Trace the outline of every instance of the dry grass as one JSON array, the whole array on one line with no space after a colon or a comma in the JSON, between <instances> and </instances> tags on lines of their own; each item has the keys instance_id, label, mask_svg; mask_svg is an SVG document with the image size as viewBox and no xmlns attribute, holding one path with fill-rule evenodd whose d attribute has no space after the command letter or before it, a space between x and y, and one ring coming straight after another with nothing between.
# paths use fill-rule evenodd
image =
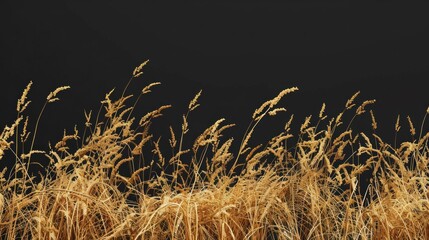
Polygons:
<instances>
[{"instance_id":1,"label":"dry grass","mask_svg":"<svg viewBox=\"0 0 429 240\"><path fill-rule=\"evenodd\" d=\"M237 153L232 152L233 138L224 139L224 131L233 126L222 119L216 121L197 138L192 146L183 146L189 130L188 117L197 108L200 91L190 103L188 110L182 117L181 132L176 132L170 127L170 140L153 139L150 127L153 120L161 115L171 105L161 106L137 120L132 114L136 104L126 107L132 96L123 93L119 99L111 99L112 92L107 94L97 115L85 112L86 123L83 135L76 129L71 133L64 133L64 138L46 151L33 149L37 128L29 132L25 110L29 104L27 95L31 87L31 82L17 103L17 121L3 129L0 136L0 159L13 167L0 173L0 236L5 239L248 239L429 239L429 166L428 133L416 130L409 116L408 120L412 140L392 146L374 133L353 132L351 128L353 119L366 113L366 108L376 101L368 100L359 105L355 103L359 93L352 96L341 113L331 118L325 115L325 103L317 118L307 117L295 136L290 129L293 114L283 131L266 143L250 147L250 138L263 118L270 118L287 109L277 106L282 98L299 89L290 88L280 92L278 96L264 103L254 112L251 123L239 144ZM46 156L50 161L45 174L38 177L32 175L30 168ZM69 87L60 87L48 95L45 106L58 100L58 94ZM371 177L369 187L362 190L360 180L363 173ZM143 89L137 99L151 91L158 83L152 83ZM134 70L132 79L141 75L145 62ZM370 111L372 130L377 128L376 116ZM348 113L352 114L352 120L345 126L342 119ZM171 145L169 152L162 149L165 143ZM399 117L394 130L400 131ZM289 147L292 138L297 143ZM72 148L77 142L78 149ZM6 152L14 157L7 157Z\"/></svg>"}]
</instances>

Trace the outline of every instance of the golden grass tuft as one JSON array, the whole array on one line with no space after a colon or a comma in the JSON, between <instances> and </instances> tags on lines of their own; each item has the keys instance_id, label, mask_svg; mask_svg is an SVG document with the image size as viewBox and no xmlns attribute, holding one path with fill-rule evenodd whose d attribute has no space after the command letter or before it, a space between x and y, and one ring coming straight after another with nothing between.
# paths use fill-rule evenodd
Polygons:
<instances>
[{"instance_id":1,"label":"golden grass tuft","mask_svg":"<svg viewBox=\"0 0 429 240\"><path fill-rule=\"evenodd\" d=\"M189 130L188 117L197 106L201 91L190 101L187 112L183 115L179 134L173 130L177 127L168 126L170 137L166 139L155 138L150 124L172 105L161 106L136 120L132 113L138 100L159 83L148 84L131 107L126 106L133 96L123 93L119 99L112 99L113 89L101 103L101 111L94 120L91 111L85 113L84 133L79 133L77 126L71 134L65 132L62 139L45 151L33 149L39 118L47 104L58 100L57 94L70 87L60 87L49 94L32 133L28 130L27 99L32 83L30 82L17 104L17 120L9 126L5 126L0 135L0 161L13 168L0 171L0 235L2 239L401 239L429 239L429 149L428 145L429 133L423 133L423 122L419 138L414 140L416 129L408 116L412 139L398 144L385 142L374 133L355 132L351 129L353 118L366 113L365 107L376 102L372 100L365 101L357 107L348 126L342 127L343 115L354 108L359 91L347 101L343 111L329 121L323 102L316 125L312 125L311 115L304 120L296 134L291 129L293 114L286 123L283 131L266 142L252 146L250 140L264 116L274 117L287 108L277 106L282 98L299 89L291 88L283 90L274 98L262 104L253 114L252 121L238 146L238 152L233 152L234 138L224 138L225 131L235 125L225 123L225 119L217 120L197 137L191 146L185 146L184 140ZM37 177L30 171L34 165L42 166L44 156L50 161L45 173ZM135 68L130 81L141 75L147 61ZM374 113L370 110L372 130L378 129ZM369 176L369 186L363 190L361 182L365 176ZM395 133L400 132L399 115L395 127ZM31 133L33 138L29 147L25 142Z\"/></svg>"}]
</instances>

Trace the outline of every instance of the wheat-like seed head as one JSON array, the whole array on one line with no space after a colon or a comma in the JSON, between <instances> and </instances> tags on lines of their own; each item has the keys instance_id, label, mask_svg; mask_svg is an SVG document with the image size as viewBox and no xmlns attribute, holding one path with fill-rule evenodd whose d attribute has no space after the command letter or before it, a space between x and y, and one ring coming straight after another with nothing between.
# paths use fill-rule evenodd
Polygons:
<instances>
[{"instance_id":1,"label":"wheat-like seed head","mask_svg":"<svg viewBox=\"0 0 429 240\"><path fill-rule=\"evenodd\" d=\"M319 113L319 119L323 119L327 117L323 115L326 107L326 105L327 104L323 103L321 109Z\"/></svg>"},{"instance_id":2,"label":"wheat-like seed head","mask_svg":"<svg viewBox=\"0 0 429 240\"><path fill-rule=\"evenodd\" d=\"M400 128L401 128L400 123L400 115L398 115L397 118L395 125L395 131L398 132L399 132Z\"/></svg>"},{"instance_id":3,"label":"wheat-like seed head","mask_svg":"<svg viewBox=\"0 0 429 240\"><path fill-rule=\"evenodd\" d=\"M355 93L347 102L345 106L347 110L351 109L355 104L353 103L356 98L360 93L360 91L359 91Z\"/></svg>"},{"instance_id":4,"label":"wheat-like seed head","mask_svg":"<svg viewBox=\"0 0 429 240\"><path fill-rule=\"evenodd\" d=\"M188 132L189 128L188 129L188 124L187 119L185 115L182 116L183 121L182 126L182 133L185 134Z\"/></svg>"},{"instance_id":5,"label":"wheat-like seed head","mask_svg":"<svg viewBox=\"0 0 429 240\"><path fill-rule=\"evenodd\" d=\"M284 108L276 108L268 112L269 116L276 116L278 112L286 112L286 109Z\"/></svg>"},{"instance_id":6,"label":"wheat-like seed head","mask_svg":"<svg viewBox=\"0 0 429 240\"><path fill-rule=\"evenodd\" d=\"M416 131L412 122L410 116L407 116L407 118L410 128L410 132L413 137L416 133Z\"/></svg>"},{"instance_id":7,"label":"wheat-like seed head","mask_svg":"<svg viewBox=\"0 0 429 240\"><path fill-rule=\"evenodd\" d=\"M303 123L300 128L300 132L303 133L305 129L309 126L312 115L306 117L304 122Z\"/></svg>"},{"instance_id":8,"label":"wheat-like seed head","mask_svg":"<svg viewBox=\"0 0 429 240\"><path fill-rule=\"evenodd\" d=\"M191 111L192 111L200 105L198 104L197 103L200 96L201 96L202 90L200 90L191 101L188 106L188 110Z\"/></svg>"},{"instance_id":9,"label":"wheat-like seed head","mask_svg":"<svg viewBox=\"0 0 429 240\"><path fill-rule=\"evenodd\" d=\"M341 121L343 114L343 112L342 112L338 114L335 120L335 125L339 126L339 124L340 126L342 122Z\"/></svg>"},{"instance_id":10,"label":"wheat-like seed head","mask_svg":"<svg viewBox=\"0 0 429 240\"><path fill-rule=\"evenodd\" d=\"M141 75L144 72L141 72L141 71L145 65L150 61L148 60L146 60L137 67L134 69L133 73L133 77L135 78Z\"/></svg>"},{"instance_id":11,"label":"wheat-like seed head","mask_svg":"<svg viewBox=\"0 0 429 240\"><path fill-rule=\"evenodd\" d=\"M372 122L372 126L373 130L376 130L377 128L377 124L374 114L372 110L370 110L371 118Z\"/></svg>"},{"instance_id":12,"label":"wheat-like seed head","mask_svg":"<svg viewBox=\"0 0 429 240\"><path fill-rule=\"evenodd\" d=\"M291 87L293 88L289 88L282 91L273 99L270 102L270 108L272 108L276 105L277 105L280 100L286 95L288 94L299 90L297 87Z\"/></svg>"},{"instance_id":13,"label":"wheat-like seed head","mask_svg":"<svg viewBox=\"0 0 429 240\"><path fill-rule=\"evenodd\" d=\"M143 93L141 94L146 94L151 92L151 87L162 84L159 82L154 82L156 83L152 83L143 88L141 92Z\"/></svg>"},{"instance_id":14,"label":"wheat-like seed head","mask_svg":"<svg viewBox=\"0 0 429 240\"><path fill-rule=\"evenodd\" d=\"M365 107L370 104L373 104L377 101L375 100L367 100L365 101L357 108L356 113L357 115L361 115L361 114L365 113Z\"/></svg>"},{"instance_id":15,"label":"wheat-like seed head","mask_svg":"<svg viewBox=\"0 0 429 240\"><path fill-rule=\"evenodd\" d=\"M285 123L284 130L287 132L289 132L291 124L293 120L294 116L294 115L293 113L290 117L290 118L286 124Z\"/></svg>"},{"instance_id":16,"label":"wheat-like seed head","mask_svg":"<svg viewBox=\"0 0 429 240\"><path fill-rule=\"evenodd\" d=\"M177 143L177 141L173 130L171 126L169 128L171 136L171 138L169 140L170 145L172 149L174 149Z\"/></svg>"},{"instance_id":17,"label":"wheat-like seed head","mask_svg":"<svg viewBox=\"0 0 429 240\"><path fill-rule=\"evenodd\" d=\"M60 99L56 97L59 92L66 90L70 88L70 86L62 86L57 88L52 92L48 95L46 99L49 103L54 102L59 100Z\"/></svg>"},{"instance_id":18,"label":"wheat-like seed head","mask_svg":"<svg viewBox=\"0 0 429 240\"><path fill-rule=\"evenodd\" d=\"M164 110L173 107L170 105L166 105L159 107L159 108L148 113L140 119L139 124L140 125L142 126L146 124L151 120L158 117L162 116L162 111Z\"/></svg>"},{"instance_id":19,"label":"wheat-like seed head","mask_svg":"<svg viewBox=\"0 0 429 240\"><path fill-rule=\"evenodd\" d=\"M31 133L27 131L29 117L27 116L24 123L23 127L22 132L20 135L21 141L22 143L26 142L26 141L28 138L30 134Z\"/></svg>"},{"instance_id":20,"label":"wheat-like seed head","mask_svg":"<svg viewBox=\"0 0 429 240\"><path fill-rule=\"evenodd\" d=\"M265 102L257 109L255 111L252 117L256 121L260 119L264 116L263 112L268 106L268 110L272 109L275 105L277 105L280 100L286 95L293 92L297 91L299 89L296 87L291 87L293 88L289 88L282 91L274 98L270 100Z\"/></svg>"},{"instance_id":21,"label":"wheat-like seed head","mask_svg":"<svg viewBox=\"0 0 429 240\"><path fill-rule=\"evenodd\" d=\"M30 81L24 90L22 94L20 99L17 102L17 109L16 109L18 113L20 113L24 111L27 108L28 104L32 101L26 101L28 94L33 83L34 82Z\"/></svg>"}]
</instances>

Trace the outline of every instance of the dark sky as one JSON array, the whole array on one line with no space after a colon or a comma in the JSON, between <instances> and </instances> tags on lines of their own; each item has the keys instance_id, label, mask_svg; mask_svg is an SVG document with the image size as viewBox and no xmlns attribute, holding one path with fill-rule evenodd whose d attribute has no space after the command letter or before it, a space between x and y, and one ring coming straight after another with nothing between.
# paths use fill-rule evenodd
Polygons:
<instances>
[{"instance_id":1,"label":"dark sky","mask_svg":"<svg viewBox=\"0 0 429 240\"><path fill-rule=\"evenodd\" d=\"M357 1L279 1L254 0L250 1L177 1L173 4L157 1L72 1L68 3L60 1L1 1L0 6L0 99L3 108L0 114L0 127L10 123L15 117L16 100L29 80L35 82L30 97L33 101L30 113L35 119L47 94L59 85L70 85L73 89L61 95L62 101L47 108L40 127L40 142L61 136L64 128L71 129L75 123L83 123L83 109L96 109L105 93L116 87L119 93L125 85L133 69L146 59L150 60L143 77L131 85L130 93L136 93L149 82L160 81L164 83L138 105L141 111L150 110L161 104L172 103L175 108L166 116L165 123L179 126L182 112L198 90L203 88L202 107L192 116L191 123L197 132L221 117L240 125L233 133L242 133L249 122L253 111L264 101L273 97L284 88L298 86L301 90L281 102L289 111L262 126L259 134L263 134L272 128L280 129L291 113L298 114L300 123L307 114L316 115L323 101L327 103L328 112L334 113L341 110L347 98L360 89L362 100L376 98L378 102L374 107L381 131L388 137L392 136L396 114L411 115L419 124L429 103L427 83L429 78L429 4L423 1Z\"/></svg>"}]
</instances>

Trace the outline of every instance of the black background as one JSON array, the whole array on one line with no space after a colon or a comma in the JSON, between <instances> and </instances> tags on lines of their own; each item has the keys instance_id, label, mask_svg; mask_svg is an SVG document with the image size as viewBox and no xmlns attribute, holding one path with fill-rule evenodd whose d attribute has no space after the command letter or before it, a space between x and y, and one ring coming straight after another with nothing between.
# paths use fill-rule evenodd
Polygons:
<instances>
[{"instance_id":1,"label":"black background","mask_svg":"<svg viewBox=\"0 0 429 240\"><path fill-rule=\"evenodd\" d=\"M51 1L1 1L0 6L0 99L2 106L0 113L0 127L11 123L15 117L16 100L31 79L34 83L29 97L33 101L29 113L34 123L48 93L59 86L70 85L72 89L60 95L61 101L48 106L41 120L36 147L46 149L48 140L55 142L61 138L64 128L72 131L74 124L84 124L83 110L97 110L104 94L114 88L120 93L127 82L134 68L147 59L151 60L144 70L143 77L132 82L129 93L137 93L148 83L158 81L163 82L151 94L143 98L135 114L141 114L160 105L169 103L173 105L155 130L160 136L171 124L178 132L181 122L181 114L185 112L188 103L199 90L203 89L200 108L190 116L191 139L216 120L225 116L226 122L239 124L230 133L238 142L249 123L253 110L285 88L298 86L300 91L285 98L280 104L289 110L273 119L265 120L255 134L257 141L280 131L292 112L297 116L295 128L310 114L317 115L322 102L326 102L328 113L332 114L341 111L347 99L359 89L362 93L359 100L378 99L374 108L379 124L378 133L391 142L393 138L396 116L410 114L418 128L429 103L427 83L429 78L429 28L428 3L413 1L357 1L262 1L177 1L169 4L159 1L73 1L69 2ZM370 126L370 118L367 113L355 128L366 128ZM407 133L404 117L402 133Z\"/></svg>"}]
</instances>

